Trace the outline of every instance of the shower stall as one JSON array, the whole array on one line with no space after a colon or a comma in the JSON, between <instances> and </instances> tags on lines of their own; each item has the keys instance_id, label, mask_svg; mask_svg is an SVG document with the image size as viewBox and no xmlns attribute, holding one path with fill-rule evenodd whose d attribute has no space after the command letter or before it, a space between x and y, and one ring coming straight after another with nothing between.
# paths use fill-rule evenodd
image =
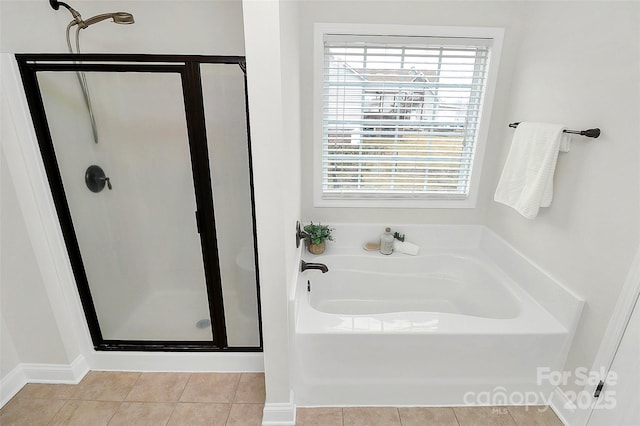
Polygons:
<instances>
[{"instance_id":1,"label":"shower stall","mask_svg":"<svg viewBox=\"0 0 640 426\"><path fill-rule=\"evenodd\" d=\"M91 337L96 350L197 351L260 351L262 346L253 194L246 94L246 71L244 57L162 55L62 54L27 54L16 55L44 164ZM90 105L83 90L91 88Z\"/></svg>"}]
</instances>

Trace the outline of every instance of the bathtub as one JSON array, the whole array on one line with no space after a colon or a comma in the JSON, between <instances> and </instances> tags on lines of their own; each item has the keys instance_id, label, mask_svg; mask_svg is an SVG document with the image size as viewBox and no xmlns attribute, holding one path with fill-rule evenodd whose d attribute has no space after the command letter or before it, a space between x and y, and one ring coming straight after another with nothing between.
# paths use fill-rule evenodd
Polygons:
<instances>
[{"instance_id":1,"label":"bathtub","mask_svg":"<svg viewBox=\"0 0 640 426\"><path fill-rule=\"evenodd\" d=\"M305 261L325 263L330 271L308 270L299 274L291 302L294 319L294 387L296 404L302 406L395 405L520 405L524 402L545 404L553 390L548 383L539 383L538 368L561 370L582 308L582 301L507 245L488 229L481 227L410 227L404 231L422 246L419 257L397 254L387 256L362 250L359 246L333 245L321 256L303 255ZM367 236L350 236L352 225L343 231L342 237L361 241Z\"/></svg>"}]
</instances>

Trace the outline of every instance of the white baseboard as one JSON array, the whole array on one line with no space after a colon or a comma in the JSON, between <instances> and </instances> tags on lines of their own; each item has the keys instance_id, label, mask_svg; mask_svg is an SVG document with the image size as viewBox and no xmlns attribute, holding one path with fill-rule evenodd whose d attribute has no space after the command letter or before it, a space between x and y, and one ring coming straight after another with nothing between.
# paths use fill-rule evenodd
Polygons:
<instances>
[{"instance_id":1,"label":"white baseboard","mask_svg":"<svg viewBox=\"0 0 640 426\"><path fill-rule=\"evenodd\" d=\"M70 365L60 364L42 364L24 363L20 364L25 375L28 383L49 383L72 384L77 384L89 370L89 368L84 357L80 355Z\"/></svg>"},{"instance_id":2,"label":"white baseboard","mask_svg":"<svg viewBox=\"0 0 640 426\"><path fill-rule=\"evenodd\" d=\"M90 371L90 367L88 361L86 357L82 355L80 355L72 362L71 366L72 372L74 376L75 383L79 383L80 380Z\"/></svg>"},{"instance_id":3,"label":"white baseboard","mask_svg":"<svg viewBox=\"0 0 640 426\"><path fill-rule=\"evenodd\" d=\"M0 380L0 407L4 406L15 395L28 383L46 383L77 384L89 370L88 365L84 357L80 355L70 364L51 364L19 363L13 370Z\"/></svg>"},{"instance_id":4,"label":"white baseboard","mask_svg":"<svg viewBox=\"0 0 640 426\"><path fill-rule=\"evenodd\" d=\"M22 369L20 363L13 369L7 375L0 380L0 408L2 407L27 383L27 379Z\"/></svg>"},{"instance_id":5,"label":"white baseboard","mask_svg":"<svg viewBox=\"0 0 640 426\"><path fill-rule=\"evenodd\" d=\"M266 403L263 412L262 426L295 426L296 422L296 406L293 398L293 394L291 392L289 402L285 403Z\"/></svg>"}]
</instances>

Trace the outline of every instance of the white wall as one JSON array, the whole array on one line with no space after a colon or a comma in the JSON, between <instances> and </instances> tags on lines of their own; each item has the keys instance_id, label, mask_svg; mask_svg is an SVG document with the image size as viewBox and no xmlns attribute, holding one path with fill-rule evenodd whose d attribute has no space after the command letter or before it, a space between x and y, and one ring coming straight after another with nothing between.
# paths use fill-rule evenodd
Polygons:
<instances>
[{"instance_id":1,"label":"white wall","mask_svg":"<svg viewBox=\"0 0 640 426\"><path fill-rule=\"evenodd\" d=\"M288 375L289 358L287 353L288 343L286 286L287 272L283 254L286 249L286 232L283 216L286 197L285 186L284 136L283 131L281 65L277 58L281 57L278 2L243 1L245 24L245 45L247 56L248 86L256 213L263 324L267 325L263 331L265 357L266 403L289 401L290 386Z\"/></svg>"},{"instance_id":2,"label":"white wall","mask_svg":"<svg viewBox=\"0 0 640 426\"><path fill-rule=\"evenodd\" d=\"M567 363L567 369L591 365L639 239L640 218L638 164L640 149L638 143L640 104L638 45L639 4L635 2L461 2L376 2L335 2L318 0L300 3L301 82L304 89L301 95L302 134L302 207L304 221L387 223L485 223L587 301L587 306ZM332 22L505 27L505 40L477 208L470 210L407 210L314 208L312 202L313 82L312 31L315 22ZM577 129L600 127L604 133L597 141L576 137L570 153L560 155L556 174L555 199L551 208L544 209L536 220L528 221L507 207L492 202L493 194L509 148L513 130L507 127L507 123L524 120L560 122Z\"/></svg>"},{"instance_id":3,"label":"white wall","mask_svg":"<svg viewBox=\"0 0 640 426\"><path fill-rule=\"evenodd\" d=\"M249 99L258 239L258 243L265 358L266 398L264 421L273 424L293 424L294 410L292 405L290 373L288 291L291 287L299 256L294 240L295 222L299 217L300 169L298 151L299 130L297 116L298 92L296 34L297 26L296 3L290 2L244 0L243 5L245 24L245 37L249 90Z\"/></svg>"},{"instance_id":4,"label":"white wall","mask_svg":"<svg viewBox=\"0 0 640 426\"><path fill-rule=\"evenodd\" d=\"M0 195L0 230L2 237L0 241L0 297L1 327L0 342L2 358L0 360L0 380L20 363L40 363L65 364L69 362L54 318L30 241L26 226L6 163L4 155L0 154Z\"/></svg>"},{"instance_id":5,"label":"white wall","mask_svg":"<svg viewBox=\"0 0 640 426\"><path fill-rule=\"evenodd\" d=\"M299 13L298 2L284 0L280 2L281 59L282 67L282 88L284 125L284 159L286 163L286 172L285 179L287 183L287 195L284 206L285 229L287 238L294 233L296 221L300 220L302 187L301 176L301 120L300 100L301 96L300 51L298 33L300 24L298 19ZM286 270L290 272L288 278L287 295L289 295L294 287L297 274L300 252L293 243L287 242L285 254Z\"/></svg>"},{"instance_id":6,"label":"white wall","mask_svg":"<svg viewBox=\"0 0 640 426\"><path fill-rule=\"evenodd\" d=\"M20 357L15 346L13 339L7 325L7 321L2 313L0 313L0 380L5 377L15 368L20 364ZM4 399L4 392L0 393L0 398Z\"/></svg>"},{"instance_id":7,"label":"white wall","mask_svg":"<svg viewBox=\"0 0 640 426\"><path fill-rule=\"evenodd\" d=\"M574 129L601 127L602 135L595 140L574 136L570 152L559 156L555 177L554 198L551 207L542 209L536 220L527 220L508 207L491 202L486 215L488 225L512 244L586 300L585 311L565 368L570 371L579 366L590 368L640 239L640 146L638 142L640 107L640 53L638 49L640 13L640 4L636 2L542 2L528 4L517 64L514 71L507 121L546 121L562 123ZM485 170L487 183L494 189L510 145L511 131L505 130L499 139L502 143L498 168Z\"/></svg>"},{"instance_id":8,"label":"white wall","mask_svg":"<svg viewBox=\"0 0 640 426\"><path fill-rule=\"evenodd\" d=\"M103 1L78 1L69 3L85 18L107 12L124 11L132 13L136 21L134 25L117 25L106 21L93 25L88 29L82 31L81 39L82 51L87 52L120 53L154 53L232 55L243 55L244 49L241 0L183 1ZM67 53L65 30L72 16L62 6L57 12L49 6L48 2L4 0L0 2L0 25L2 33L0 48L2 52L38 53L43 52Z\"/></svg>"},{"instance_id":9,"label":"white wall","mask_svg":"<svg viewBox=\"0 0 640 426\"><path fill-rule=\"evenodd\" d=\"M515 2L493 1L468 2L463 1L338 1L300 1L299 33L300 45L301 92L302 161L302 213L305 221L386 223L390 225L402 223L455 223L476 224L483 223L491 189L486 184L486 179L481 179L477 207L473 209L407 209L319 208L313 206L313 72L313 24L325 22L336 23L390 24L443 26L502 27L506 30L491 122L484 160L484 170L494 168L502 141L493 137L506 126L505 109L511 83L511 76L517 55L522 21L525 17L521 4Z\"/></svg>"}]
</instances>

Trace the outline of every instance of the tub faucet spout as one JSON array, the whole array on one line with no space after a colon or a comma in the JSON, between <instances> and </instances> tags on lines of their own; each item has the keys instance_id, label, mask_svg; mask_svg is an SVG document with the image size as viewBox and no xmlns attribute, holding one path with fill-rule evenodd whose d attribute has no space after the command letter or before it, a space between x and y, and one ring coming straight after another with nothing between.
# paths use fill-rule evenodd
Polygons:
<instances>
[{"instance_id":1,"label":"tub faucet spout","mask_svg":"<svg viewBox=\"0 0 640 426\"><path fill-rule=\"evenodd\" d=\"M317 269L321 271L324 273L328 272L328 267L325 265L321 263L308 263L303 260L301 260L301 264L300 271L303 272L308 269Z\"/></svg>"}]
</instances>

